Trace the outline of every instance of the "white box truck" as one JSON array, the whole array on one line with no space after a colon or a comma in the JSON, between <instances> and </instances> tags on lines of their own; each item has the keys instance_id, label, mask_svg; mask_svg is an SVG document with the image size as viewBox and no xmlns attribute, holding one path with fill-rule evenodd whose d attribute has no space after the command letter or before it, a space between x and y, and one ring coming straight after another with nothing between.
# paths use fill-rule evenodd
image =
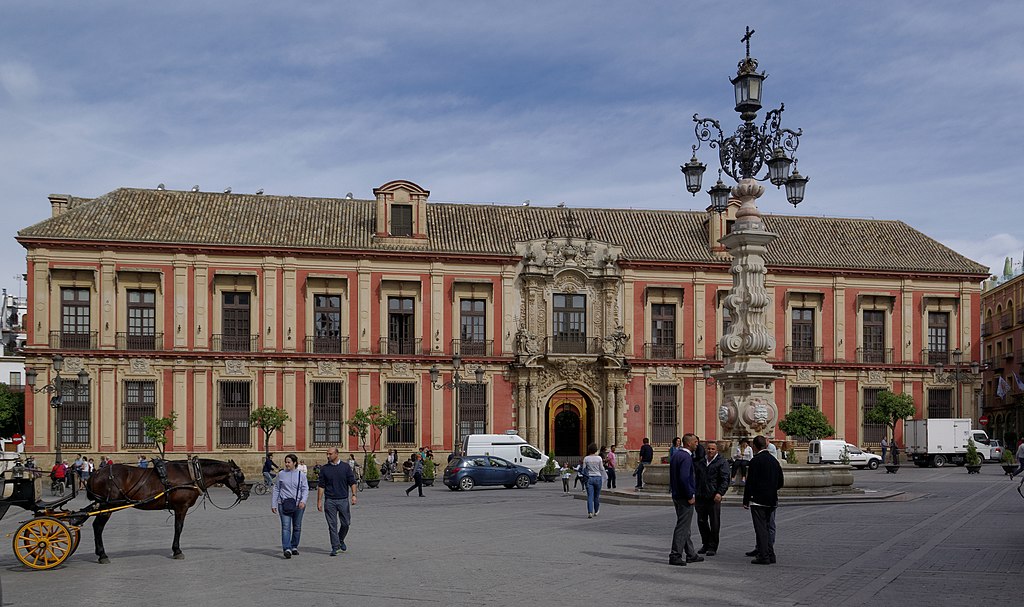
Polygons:
<instances>
[{"instance_id":1,"label":"white box truck","mask_svg":"<svg viewBox=\"0 0 1024 607\"><path fill-rule=\"evenodd\" d=\"M988 436L984 431L971 428L971 419L961 418L952 419L934 418L921 420L912 420L905 422L904 442L907 454L917 466L924 467L928 466L941 467L949 463L964 465L969 441L973 439L984 462L988 455Z\"/></svg>"}]
</instances>

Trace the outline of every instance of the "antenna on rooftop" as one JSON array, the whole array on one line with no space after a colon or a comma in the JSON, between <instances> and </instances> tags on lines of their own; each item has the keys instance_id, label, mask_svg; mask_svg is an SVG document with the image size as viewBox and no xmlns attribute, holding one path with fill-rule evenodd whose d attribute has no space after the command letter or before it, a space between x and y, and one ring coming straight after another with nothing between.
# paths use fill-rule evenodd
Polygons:
<instances>
[{"instance_id":1,"label":"antenna on rooftop","mask_svg":"<svg viewBox=\"0 0 1024 607\"><path fill-rule=\"evenodd\" d=\"M229 194L232 192L232 189L229 185L222 193Z\"/></svg>"},{"instance_id":2,"label":"antenna on rooftop","mask_svg":"<svg viewBox=\"0 0 1024 607\"><path fill-rule=\"evenodd\" d=\"M352 200L353 198L353 194L352 192L348 192L345 197L348 200Z\"/></svg>"},{"instance_id":3,"label":"antenna on rooftop","mask_svg":"<svg viewBox=\"0 0 1024 607\"><path fill-rule=\"evenodd\" d=\"M199 192L199 185L194 185L191 190L191 192Z\"/></svg>"},{"instance_id":4,"label":"antenna on rooftop","mask_svg":"<svg viewBox=\"0 0 1024 607\"><path fill-rule=\"evenodd\" d=\"M159 183L156 189L160 191L162 191L166 189L164 183Z\"/></svg>"},{"instance_id":5,"label":"antenna on rooftop","mask_svg":"<svg viewBox=\"0 0 1024 607\"><path fill-rule=\"evenodd\" d=\"M265 189L261 188L256 191L256 195L262 195L264 194L264 190Z\"/></svg>"}]
</instances>

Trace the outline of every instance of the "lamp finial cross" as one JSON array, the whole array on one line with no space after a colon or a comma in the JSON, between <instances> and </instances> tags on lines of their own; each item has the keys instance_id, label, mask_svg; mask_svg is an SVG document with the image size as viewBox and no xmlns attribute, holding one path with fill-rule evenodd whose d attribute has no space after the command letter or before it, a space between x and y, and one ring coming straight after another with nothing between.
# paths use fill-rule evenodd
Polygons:
<instances>
[{"instance_id":1,"label":"lamp finial cross","mask_svg":"<svg viewBox=\"0 0 1024 607\"><path fill-rule=\"evenodd\" d=\"M741 38L741 42L745 42L746 46L746 57L749 58L750 56L750 40L751 36L756 32L747 25L745 35Z\"/></svg>"}]
</instances>

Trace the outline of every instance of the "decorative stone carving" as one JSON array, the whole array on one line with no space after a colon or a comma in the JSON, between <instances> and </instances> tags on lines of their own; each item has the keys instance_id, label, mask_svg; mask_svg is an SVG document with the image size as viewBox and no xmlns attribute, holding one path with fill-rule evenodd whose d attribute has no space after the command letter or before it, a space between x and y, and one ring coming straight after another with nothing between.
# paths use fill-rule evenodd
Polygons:
<instances>
[{"instance_id":1,"label":"decorative stone carving","mask_svg":"<svg viewBox=\"0 0 1024 607\"><path fill-rule=\"evenodd\" d=\"M796 380L799 382L805 382L809 383L814 381L814 377L812 371L808 369L797 369L797 375Z\"/></svg>"},{"instance_id":2,"label":"decorative stone carving","mask_svg":"<svg viewBox=\"0 0 1024 607\"><path fill-rule=\"evenodd\" d=\"M672 367L660 366L655 368L655 378L658 380L669 380L674 379L674 375Z\"/></svg>"},{"instance_id":3,"label":"decorative stone carving","mask_svg":"<svg viewBox=\"0 0 1024 607\"><path fill-rule=\"evenodd\" d=\"M517 354L532 356L540 352L540 346L538 338L533 334L525 329L524 327L520 327L517 331L516 336L516 350Z\"/></svg>"},{"instance_id":4,"label":"decorative stone carving","mask_svg":"<svg viewBox=\"0 0 1024 607\"><path fill-rule=\"evenodd\" d=\"M391 364L391 372L393 376L400 377L413 377L416 376L409 363L403 362L395 362Z\"/></svg>"},{"instance_id":5,"label":"decorative stone carving","mask_svg":"<svg viewBox=\"0 0 1024 607\"><path fill-rule=\"evenodd\" d=\"M134 358L129 360L129 372L133 374L151 374L151 367L148 359L140 358Z\"/></svg>"},{"instance_id":6,"label":"decorative stone carving","mask_svg":"<svg viewBox=\"0 0 1024 607\"><path fill-rule=\"evenodd\" d=\"M763 398L756 396L750 399L750 403L745 409L743 415L743 420L750 429L757 433L763 433L770 423L774 423L774 416L773 407Z\"/></svg>"},{"instance_id":7,"label":"decorative stone carving","mask_svg":"<svg viewBox=\"0 0 1024 607\"><path fill-rule=\"evenodd\" d=\"M736 425L738 414L738 408L734 398L727 398L719 408L718 417L723 429L727 433L731 433Z\"/></svg>"},{"instance_id":8,"label":"decorative stone carving","mask_svg":"<svg viewBox=\"0 0 1024 607\"><path fill-rule=\"evenodd\" d=\"M319 376L333 376L338 374L339 367L337 362L325 360L323 361L318 361L316 373Z\"/></svg>"},{"instance_id":9,"label":"decorative stone carving","mask_svg":"<svg viewBox=\"0 0 1024 607\"><path fill-rule=\"evenodd\" d=\"M68 375L76 374L84 368L84 359L81 357L64 357L63 369L65 374Z\"/></svg>"},{"instance_id":10,"label":"decorative stone carving","mask_svg":"<svg viewBox=\"0 0 1024 607\"><path fill-rule=\"evenodd\" d=\"M885 384L885 375L883 371L879 370L869 370L868 373L867 383L874 385L880 385Z\"/></svg>"},{"instance_id":11,"label":"decorative stone carving","mask_svg":"<svg viewBox=\"0 0 1024 607\"><path fill-rule=\"evenodd\" d=\"M625 334L623 325L619 325L613 333L604 338L602 347L603 351L606 355L620 355L624 354L626 342L628 341L628 336Z\"/></svg>"},{"instance_id":12,"label":"decorative stone carving","mask_svg":"<svg viewBox=\"0 0 1024 607\"><path fill-rule=\"evenodd\" d=\"M231 359L225 360L225 373L228 375L246 375L246 366L244 360Z\"/></svg>"}]
</instances>

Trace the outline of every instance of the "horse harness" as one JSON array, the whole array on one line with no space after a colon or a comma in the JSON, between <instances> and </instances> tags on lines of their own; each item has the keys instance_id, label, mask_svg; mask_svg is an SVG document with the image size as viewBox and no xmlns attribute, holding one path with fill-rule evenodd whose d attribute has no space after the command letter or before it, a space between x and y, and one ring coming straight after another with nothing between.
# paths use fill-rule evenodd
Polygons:
<instances>
[{"instance_id":1,"label":"horse harness","mask_svg":"<svg viewBox=\"0 0 1024 607\"><path fill-rule=\"evenodd\" d=\"M193 456L187 459L187 469L191 480L188 484L174 485L170 482L167 473L167 460L160 458L151 458L153 468L165 489L158 494L142 500L134 500L128 497L129 493L134 491L145 479L145 474L131 487L129 491L125 491L118 481L114 478L112 465L106 466L108 477L107 499L103 501L108 504L114 502L111 498L111 491L113 487L117 487L123 497L125 503L135 506L145 505L163 497L167 509L171 509L167 496L174 491L182 489L190 489L203 494L207 494L200 462L198 456Z\"/></svg>"}]
</instances>

